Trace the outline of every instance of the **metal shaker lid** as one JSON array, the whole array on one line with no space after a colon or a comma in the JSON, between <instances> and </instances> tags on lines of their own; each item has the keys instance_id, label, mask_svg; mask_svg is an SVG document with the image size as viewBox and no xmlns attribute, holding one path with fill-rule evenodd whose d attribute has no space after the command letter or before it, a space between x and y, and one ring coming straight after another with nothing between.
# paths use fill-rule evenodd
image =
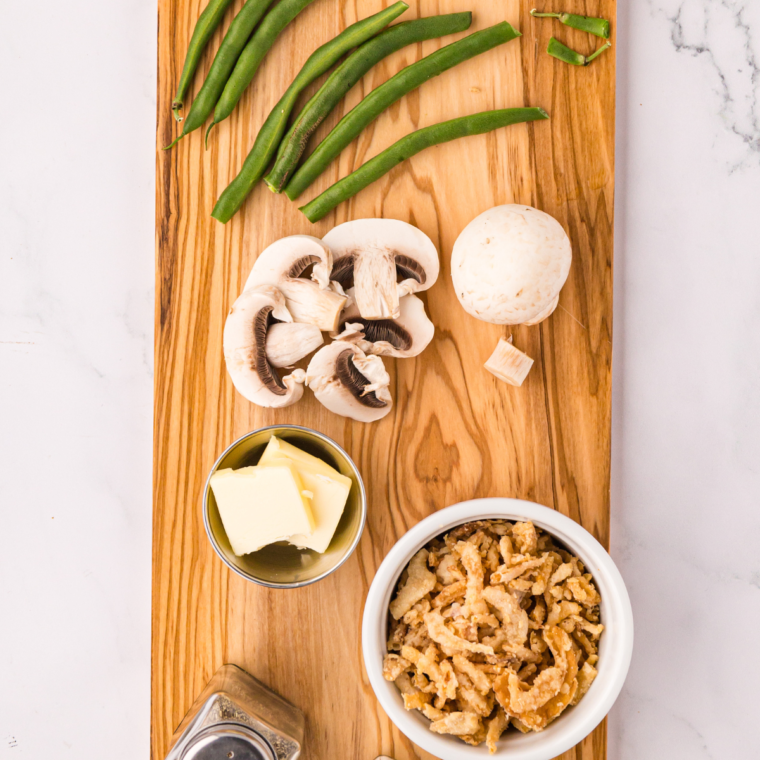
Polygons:
<instances>
[{"instance_id":1,"label":"metal shaker lid","mask_svg":"<svg viewBox=\"0 0 760 760\"><path fill-rule=\"evenodd\" d=\"M193 742L188 746L181 756L181 760L277 760L270 746L259 734L247 727L236 723L222 723L211 726L200 732Z\"/></svg>"}]
</instances>

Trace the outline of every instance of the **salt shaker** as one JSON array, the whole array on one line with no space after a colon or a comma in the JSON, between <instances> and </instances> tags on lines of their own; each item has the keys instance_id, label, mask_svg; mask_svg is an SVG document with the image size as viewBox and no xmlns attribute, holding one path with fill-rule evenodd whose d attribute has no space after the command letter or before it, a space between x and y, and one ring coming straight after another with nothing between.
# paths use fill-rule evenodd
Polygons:
<instances>
[{"instance_id":1,"label":"salt shaker","mask_svg":"<svg viewBox=\"0 0 760 760\"><path fill-rule=\"evenodd\" d=\"M277 760L297 760L301 753L305 723L303 713L236 665L226 664L219 669L190 709L175 733L172 746L165 760Z\"/></svg>"}]
</instances>

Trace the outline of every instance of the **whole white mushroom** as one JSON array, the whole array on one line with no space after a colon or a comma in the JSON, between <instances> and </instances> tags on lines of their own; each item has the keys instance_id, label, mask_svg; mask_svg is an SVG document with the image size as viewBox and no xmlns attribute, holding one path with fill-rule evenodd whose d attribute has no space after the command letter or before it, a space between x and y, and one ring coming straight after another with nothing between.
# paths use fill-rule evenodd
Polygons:
<instances>
[{"instance_id":1,"label":"whole white mushroom","mask_svg":"<svg viewBox=\"0 0 760 760\"><path fill-rule=\"evenodd\" d=\"M525 205L509 204L492 208L477 217L467 225L455 242L451 260L452 277L456 294L465 311L478 319L495 324L536 324L550 315L557 306L560 291L568 276L572 255L570 240L559 222L547 213Z\"/></svg>"}]
</instances>

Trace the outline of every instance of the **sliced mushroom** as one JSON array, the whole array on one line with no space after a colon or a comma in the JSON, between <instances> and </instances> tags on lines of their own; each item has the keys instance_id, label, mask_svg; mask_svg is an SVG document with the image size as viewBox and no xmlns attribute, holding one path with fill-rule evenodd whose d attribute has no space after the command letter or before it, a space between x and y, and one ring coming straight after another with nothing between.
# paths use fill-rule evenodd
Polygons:
<instances>
[{"instance_id":1,"label":"sliced mushroom","mask_svg":"<svg viewBox=\"0 0 760 760\"><path fill-rule=\"evenodd\" d=\"M390 219L361 219L341 224L331 230L323 239L333 252L333 266L331 278L345 289L354 287L356 303L360 314L365 319L396 319L399 315L399 299L408 294L428 289L436 282L439 272L438 252L433 242L419 229L402 221Z\"/></svg>"},{"instance_id":2,"label":"sliced mushroom","mask_svg":"<svg viewBox=\"0 0 760 760\"><path fill-rule=\"evenodd\" d=\"M335 341L316 352L306 371L306 383L312 390L319 401L332 412L363 422L375 421L387 415L392 407L392 398L388 389L390 379L381 358L377 356L368 356L354 344L346 341Z\"/></svg>"},{"instance_id":3,"label":"sliced mushroom","mask_svg":"<svg viewBox=\"0 0 760 760\"><path fill-rule=\"evenodd\" d=\"M266 352L267 332L274 319L290 322L292 318L285 305L285 297L273 286L263 286L245 290L233 305L225 324L223 338L224 353L227 369L236 388L245 398L262 407L285 407L297 402L303 394L304 370L297 370L282 379L267 357Z\"/></svg>"},{"instance_id":4,"label":"sliced mushroom","mask_svg":"<svg viewBox=\"0 0 760 760\"><path fill-rule=\"evenodd\" d=\"M332 255L330 249L316 237L305 235L295 235L280 239L262 251L255 263L246 283L246 289L266 284L275 286L282 292L294 321L312 324L325 331L335 330L346 299L342 289L331 284Z\"/></svg>"},{"instance_id":5,"label":"sliced mushroom","mask_svg":"<svg viewBox=\"0 0 760 760\"><path fill-rule=\"evenodd\" d=\"M351 302L344 310L340 318L339 335L332 335L337 339L352 342L368 354L405 358L419 355L433 339L435 329L433 324L426 314L424 304L417 296L410 294L401 298L399 302L399 317L395 319L368 320L361 316L355 302ZM349 290L347 295L353 301L353 291Z\"/></svg>"},{"instance_id":6,"label":"sliced mushroom","mask_svg":"<svg viewBox=\"0 0 760 760\"><path fill-rule=\"evenodd\" d=\"M267 333L265 349L267 358L272 366L278 368L291 366L321 346L324 341L321 331L315 325L293 322L279 322L271 325Z\"/></svg>"}]
</instances>

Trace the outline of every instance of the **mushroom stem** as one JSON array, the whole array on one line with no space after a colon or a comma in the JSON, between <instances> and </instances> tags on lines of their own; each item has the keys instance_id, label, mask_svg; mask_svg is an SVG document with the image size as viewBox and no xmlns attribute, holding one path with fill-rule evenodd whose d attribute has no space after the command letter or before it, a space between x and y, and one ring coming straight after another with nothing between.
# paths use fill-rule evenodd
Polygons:
<instances>
[{"instance_id":1,"label":"mushroom stem","mask_svg":"<svg viewBox=\"0 0 760 760\"><path fill-rule=\"evenodd\" d=\"M276 323L270 326L266 335L266 356L271 366L276 368L289 367L315 350L324 343L322 334L317 326L305 323L291 322L293 323Z\"/></svg>"},{"instance_id":2,"label":"mushroom stem","mask_svg":"<svg viewBox=\"0 0 760 760\"><path fill-rule=\"evenodd\" d=\"M322 290L316 282L304 279L289 279L281 282L279 287L285 297L287 306L295 322L303 322L312 324L324 331L336 331L340 316L346 302L346 297L329 289Z\"/></svg>"},{"instance_id":3,"label":"mushroom stem","mask_svg":"<svg viewBox=\"0 0 760 760\"><path fill-rule=\"evenodd\" d=\"M509 341L501 337L495 350L484 366L490 372L499 379L513 386L521 386L528 374L534 362L531 358L512 345L510 337Z\"/></svg>"},{"instance_id":4,"label":"mushroom stem","mask_svg":"<svg viewBox=\"0 0 760 760\"><path fill-rule=\"evenodd\" d=\"M397 274L394 251L379 251L374 255L357 256L354 265L354 297L360 314L367 319L396 319L399 315L399 295L397 285Z\"/></svg>"}]
</instances>

